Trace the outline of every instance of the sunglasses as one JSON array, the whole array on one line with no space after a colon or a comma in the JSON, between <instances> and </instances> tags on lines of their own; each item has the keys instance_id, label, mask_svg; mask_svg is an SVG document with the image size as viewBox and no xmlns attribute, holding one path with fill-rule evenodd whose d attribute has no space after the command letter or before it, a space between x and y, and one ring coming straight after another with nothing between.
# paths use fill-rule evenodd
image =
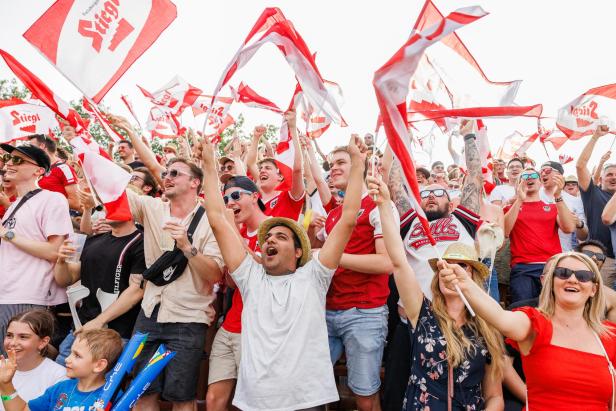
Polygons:
<instances>
[{"instance_id":1,"label":"sunglasses","mask_svg":"<svg viewBox=\"0 0 616 411\"><path fill-rule=\"evenodd\" d=\"M521 176L522 180L534 179L538 179L540 177L539 174L540 173L534 172L533 173L529 173L523 174Z\"/></svg>"},{"instance_id":2,"label":"sunglasses","mask_svg":"<svg viewBox=\"0 0 616 411\"><path fill-rule=\"evenodd\" d=\"M569 279L573 273L579 282L584 283L595 280L595 275L592 271L588 270L573 270L568 268L562 267L556 267L554 270L554 276L560 279L565 280Z\"/></svg>"},{"instance_id":3,"label":"sunglasses","mask_svg":"<svg viewBox=\"0 0 616 411\"><path fill-rule=\"evenodd\" d=\"M581 252L591 258L595 257L594 258L598 261L601 262L605 262L606 258L606 255L602 253L598 253L587 250L584 250Z\"/></svg>"},{"instance_id":4,"label":"sunglasses","mask_svg":"<svg viewBox=\"0 0 616 411\"><path fill-rule=\"evenodd\" d=\"M30 161L21 157L10 154L5 154L1 156L4 163L8 163L10 161L13 165L18 166L24 163L28 163L34 165L38 167L39 166L36 162Z\"/></svg>"},{"instance_id":5,"label":"sunglasses","mask_svg":"<svg viewBox=\"0 0 616 411\"><path fill-rule=\"evenodd\" d=\"M182 171L175 169L171 170L162 172L161 175L162 179L164 179L168 177L171 179L175 179L179 175L186 175L190 177L193 177L190 173Z\"/></svg>"},{"instance_id":6,"label":"sunglasses","mask_svg":"<svg viewBox=\"0 0 616 411\"><path fill-rule=\"evenodd\" d=\"M252 192L245 190L240 189L242 190L237 190L232 192L228 195L224 195L223 198L225 205L229 203L229 199L231 199L236 202L240 200L241 194L249 194L249 195L253 194Z\"/></svg>"},{"instance_id":7,"label":"sunglasses","mask_svg":"<svg viewBox=\"0 0 616 411\"><path fill-rule=\"evenodd\" d=\"M131 182L139 180L143 181L145 180L141 177L136 175L132 175L130 180Z\"/></svg>"},{"instance_id":8,"label":"sunglasses","mask_svg":"<svg viewBox=\"0 0 616 411\"><path fill-rule=\"evenodd\" d=\"M226 165L228 166L223 166L221 167L221 171L230 171L228 172L233 171L234 167L234 165Z\"/></svg>"},{"instance_id":9,"label":"sunglasses","mask_svg":"<svg viewBox=\"0 0 616 411\"><path fill-rule=\"evenodd\" d=\"M421 200L422 199L428 198L432 193L435 197L441 197L445 196L450 197L445 189L434 189L432 190L422 190L420 193Z\"/></svg>"}]
</instances>

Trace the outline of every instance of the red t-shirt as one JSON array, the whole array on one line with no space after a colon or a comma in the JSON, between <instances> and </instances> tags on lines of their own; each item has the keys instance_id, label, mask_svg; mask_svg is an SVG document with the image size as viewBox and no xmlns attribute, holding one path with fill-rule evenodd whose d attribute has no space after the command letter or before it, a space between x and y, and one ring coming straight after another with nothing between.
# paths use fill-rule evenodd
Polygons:
<instances>
[{"instance_id":1,"label":"red t-shirt","mask_svg":"<svg viewBox=\"0 0 616 411\"><path fill-rule=\"evenodd\" d=\"M536 334L532 347L528 355L521 355L522 363L526 380L529 409L533 411L567 411L571 410L606 411L612 397L612 385L607 361L604 355L593 354L551 344L553 329L551 321L533 307L521 307L513 311L521 311L529 317L532 327ZM616 363L616 337L602 336L601 341L612 363ZM507 339L507 343L519 350L517 342ZM613 328L616 324L604 321L604 325Z\"/></svg>"},{"instance_id":2,"label":"red t-shirt","mask_svg":"<svg viewBox=\"0 0 616 411\"><path fill-rule=\"evenodd\" d=\"M67 197L65 186L78 183L76 174L72 167L62 161L58 161L52 165L50 171L39 180L38 183L39 187L43 189L60 193Z\"/></svg>"},{"instance_id":3,"label":"red t-shirt","mask_svg":"<svg viewBox=\"0 0 616 411\"><path fill-rule=\"evenodd\" d=\"M273 217L285 217L294 220L298 220L302 210L305 198L305 193L299 200L295 200L291 197L291 193L288 191L281 191L277 196L272 198L268 202L264 202L265 208L264 214Z\"/></svg>"},{"instance_id":4,"label":"red t-shirt","mask_svg":"<svg viewBox=\"0 0 616 411\"><path fill-rule=\"evenodd\" d=\"M555 204L547 204L542 201L535 201L533 202L524 202L521 207L518 217L510 234L511 260L511 267L520 263L526 264L533 263L544 263L552 256L562 252L561 244L558 236L557 209ZM505 214L512 206L508 206L504 208Z\"/></svg>"},{"instance_id":5,"label":"red t-shirt","mask_svg":"<svg viewBox=\"0 0 616 411\"><path fill-rule=\"evenodd\" d=\"M327 213L331 212L334 208L338 207L340 204L333 195L330 200L327 204L323 205L324 209Z\"/></svg>"},{"instance_id":6,"label":"red t-shirt","mask_svg":"<svg viewBox=\"0 0 616 411\"><path fill-rule=\"evenodd\" d=\"M330 310L344 310L352 308L376 308L385 304L389 293L388 281L389 273L377 274L369 274L353 271L339 266L333 277L326 299L326 308ZM375 203L367 194L362 199L356 225L349 241L344 249L344 253L359 255L376 253L375 239L382 238L382 234L379 213ZM341 217L343 206L338 206L328 214L325 224L325 233L329 234Z\"/></svg>"},{"instance_id":7,"label":"red t-shirt","mask_svg":"<svg viewBox=\"0 0 616 411\"><path fill-rule=\"evenodd\" d=\"M7 209L6 209L2 206L0 206L0 219L2 219L3 218L5 214ZM10 197L9 196L9 200L12 204L16 199L17 197L15 195Z\"/></svg>"},{"instance_id":8,"label":"red t-shirt","mask_svg":"<svg viewBox=\"0 0 616 411\"><path fill-rule=\"evenodd\" d=\"M236 288L233 294L231 306L225 317L222 327L227 331L233 333L241 333L241 318L243 307L243 303L239 289ZM249 233L244 225L240 231L240 233L247 243L249 249L255 252L259 252L260 250L258 243L257 232Z\"/></svg>"}]
</instances>

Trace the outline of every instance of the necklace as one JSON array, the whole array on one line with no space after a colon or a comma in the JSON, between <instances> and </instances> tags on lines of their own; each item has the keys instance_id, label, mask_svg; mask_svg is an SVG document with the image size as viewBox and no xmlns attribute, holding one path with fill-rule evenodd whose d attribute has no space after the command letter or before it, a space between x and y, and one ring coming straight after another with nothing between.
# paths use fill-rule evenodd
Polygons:
<instances>
[{"instance_id":1,"label":"necklace","mask_svg":"<svg viewBox=\"0 0 616 411\"><path fill-rule=\"evenodd\" d=\"M68 398L67 402L67 406L69 406L71 404L71 400L74 393L77 387L78 383L76 384L75 384ZM91 395L99 389L97 388L89 393L83 401L81 401L81 404L76 404L79 405L87 405L87 402Z\"/></svg>"}]
</instances>

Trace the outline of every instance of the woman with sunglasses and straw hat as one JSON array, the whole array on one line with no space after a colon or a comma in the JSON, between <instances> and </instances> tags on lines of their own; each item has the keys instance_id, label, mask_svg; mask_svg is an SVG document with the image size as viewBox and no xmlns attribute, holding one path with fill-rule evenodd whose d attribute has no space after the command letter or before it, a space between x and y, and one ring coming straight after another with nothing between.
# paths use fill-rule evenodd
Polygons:
<instances>
[{"instance_id":1,"label":"woman with sunglasses and straw hat","mask_svg":"<svg viewBox=\"0 0 616 411\"><path fill-rule=\"evenodd\" d=\"M391 210L389 192L385 183L372 177L368 177L370 193L379 207L385 244L394 267L394 277L408 317L411 336L411 371L403 407L407 410L502 410L503 406L501 378L504 361L502 339L483 319L471 316L459 295L445 287L435 274L430 287L433 294L432 302L425 297L412 269L407 261L403 244L399 234L399 228L394 219ZM442 257L451 263L457 263L465 267L469 274L480 288L488 275L488 268L479 262L474 248L461 243L452 243ZM433 270L437 267L437 259L429 260Z\"/></svg>"},{"instance_id":2,"label":"woman with sunglasses and straw hat","mask_svg":"<svg viewBox=\"0 0 616 411\"><path fill-rule=\"evenodd\" d=\"M466 271L457 266L446 266L439 263L439 276L449 289L454 289L458 285L479 317L483 318L508 338L507 342L520 351L527 384L527 401L526 410L601 410L614 409L614 369L612 364L616 358L616 341L615 324L602 320L605 312L605 297L600 274L596 265L587 255L576 252L557 254L549 260L544 271L543 285L538 308L523 307L510 312L504 310L470 279Z\"/></svg>"}]
</instances>

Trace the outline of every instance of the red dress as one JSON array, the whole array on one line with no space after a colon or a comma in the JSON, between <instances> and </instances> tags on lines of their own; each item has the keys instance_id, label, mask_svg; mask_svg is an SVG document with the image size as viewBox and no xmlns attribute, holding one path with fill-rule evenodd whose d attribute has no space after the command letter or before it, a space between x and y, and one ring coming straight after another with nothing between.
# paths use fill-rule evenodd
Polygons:
<instances>
[{"instance_id":1,"label":"red dress","mask_svg":"<svg viewBox=\"0 0 616 411\"><path fill-rule=\"evenodd\" d=\"M515 310L524 312L531 321L531 325L536 334L536 338L528 355L522 355L522 363L526 379L529 411L562 411L579 410L592 411L607 410L612 398L612 384L607 361L604 355L599 355L557 346L551 344L553 330L551 321L541 314L537 309L530 307L522 307ZM601 340L612 363L616 363L616 337L602 336ZM519 351L518 343L507 338L507 342ZM616 328L616 324L604 321L605 326Z\"/></svg>"}]
</instances>

